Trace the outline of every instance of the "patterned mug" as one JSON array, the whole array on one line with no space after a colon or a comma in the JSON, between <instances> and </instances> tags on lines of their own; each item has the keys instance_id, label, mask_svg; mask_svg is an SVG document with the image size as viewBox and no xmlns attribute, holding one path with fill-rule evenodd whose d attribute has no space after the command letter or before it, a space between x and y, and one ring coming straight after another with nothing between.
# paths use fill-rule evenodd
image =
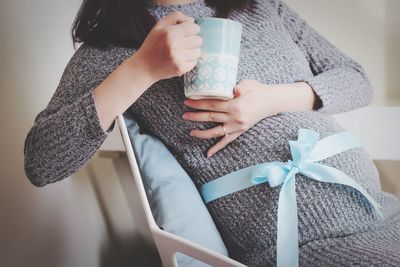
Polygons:
<instances>
[{"instance_id":1,"label":"patterned mug","mask_svg":"<svg viewBox=\"0 0 400 267\"><path fill-rule=\"evenodd\" d=\"M199 18L194 21L200 26L200 35L203 40L203 44L201 48L202 52L197 64L192 70L184 75L184 93L187 98L196 99L215 99L228 100L234 98L233 89L237 81L237 73L239 58L242 28L242 25L238 22L226 19L214 18Z\"/></svg>"}]
</instances>

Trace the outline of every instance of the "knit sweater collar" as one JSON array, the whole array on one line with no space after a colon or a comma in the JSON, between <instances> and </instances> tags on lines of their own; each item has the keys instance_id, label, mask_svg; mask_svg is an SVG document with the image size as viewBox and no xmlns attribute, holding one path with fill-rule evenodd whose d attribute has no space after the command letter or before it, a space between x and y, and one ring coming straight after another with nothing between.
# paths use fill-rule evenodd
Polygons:
<instances>
[{"instance_id":1,"label":"knit sweater collar","mask_svg":"<svg viewBox=\"0 0 400 267\"><path fill-rule=\"evenodd\" d=\"M193 18L202 17L210 17L214 16L214 10L210 7L206 5L205 0L196 0L196 1L184 4L178 4L164 5L156 3L154 0L149 0L147 5L147 9L158 19L159 19L167 15L173 11L179 11L183 13L188 16L195 17Z\"/></svg>"}]
</instances>

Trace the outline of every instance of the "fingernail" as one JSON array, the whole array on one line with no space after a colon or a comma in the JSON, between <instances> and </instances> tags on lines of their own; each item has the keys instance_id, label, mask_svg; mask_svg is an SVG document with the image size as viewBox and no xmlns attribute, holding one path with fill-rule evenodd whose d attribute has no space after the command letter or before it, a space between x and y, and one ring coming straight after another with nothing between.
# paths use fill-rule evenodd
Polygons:
<instances>
[{"instance_id":1,"label":"fingernail","mask_svg":"<svg viewBox=\"0 0 400 267\"><path fill-rule=\"evenodd\" d=\"M183 119L186 119L187 117L186 113L185 112L182 116Z\"/></svg>"}]
</instances>

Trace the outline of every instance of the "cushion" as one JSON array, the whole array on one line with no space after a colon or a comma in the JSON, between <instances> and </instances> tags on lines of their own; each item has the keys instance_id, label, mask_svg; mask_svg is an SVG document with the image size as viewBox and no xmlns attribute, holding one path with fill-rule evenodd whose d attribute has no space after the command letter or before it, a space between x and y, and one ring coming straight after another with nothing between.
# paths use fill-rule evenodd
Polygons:
<instances>
[{"instance_id":1,"label":"cushion","mask_svg":"<svg viewBox=\"0 0 400 267\"><path fill-rule=\"evenodd\" d=\"M136 121L131 114L125 112L124 117L127 128L140 171L147 196L154 218L159 227L171 233L199 244L223 255L228 256L227 250L215 225L197 189L192 180L161 141L151 135L140 133L138 125ZM208 266L208 265L183 254L179 253L177 257L178 266Z\"/></svg>"}]
</instances>

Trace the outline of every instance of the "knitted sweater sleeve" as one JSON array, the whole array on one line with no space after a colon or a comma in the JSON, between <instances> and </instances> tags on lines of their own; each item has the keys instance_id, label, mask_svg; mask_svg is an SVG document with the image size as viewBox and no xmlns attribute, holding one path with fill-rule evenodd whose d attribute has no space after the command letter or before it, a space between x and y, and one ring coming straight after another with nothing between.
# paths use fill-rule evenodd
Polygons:
<instances>
[{"instance_id":1,"label":"knitted sweater sleeve","mask_svg":"<svg viewBox=\"0 0 400 267\"><path fill-rule=\"evenodd\" d=\"M303 52L307 59L314 76L305 78L301 81L307 82L313 89L322 102L322 106L319 110L322 112L334 114L344 112L370 104L373 97L373 90L370 82L363 68L356 62L347 56L310 26L295 12L282 1L277 1L278 13L291 37Z\"/></svg>"},{"instance_id":2,"label":"knitted sweater sleeve","mask_svg":"<svg viewBox=\"0 0 400 267\"><path fill-rule=\"evenodd\" d=\"M71 175L84 165L102 144L111 128L107 131L103 130L99 121L93 95L94 88L108 76L116 66L115 62L108 59L107 51L81 46L75 53L67 65L58 86L47 107L36 116L34 124L27 135L24 148L25 161L24 162L25 172L30 181L37 186L41 186L61 180Z\"/></svg>"}]
</instances>

